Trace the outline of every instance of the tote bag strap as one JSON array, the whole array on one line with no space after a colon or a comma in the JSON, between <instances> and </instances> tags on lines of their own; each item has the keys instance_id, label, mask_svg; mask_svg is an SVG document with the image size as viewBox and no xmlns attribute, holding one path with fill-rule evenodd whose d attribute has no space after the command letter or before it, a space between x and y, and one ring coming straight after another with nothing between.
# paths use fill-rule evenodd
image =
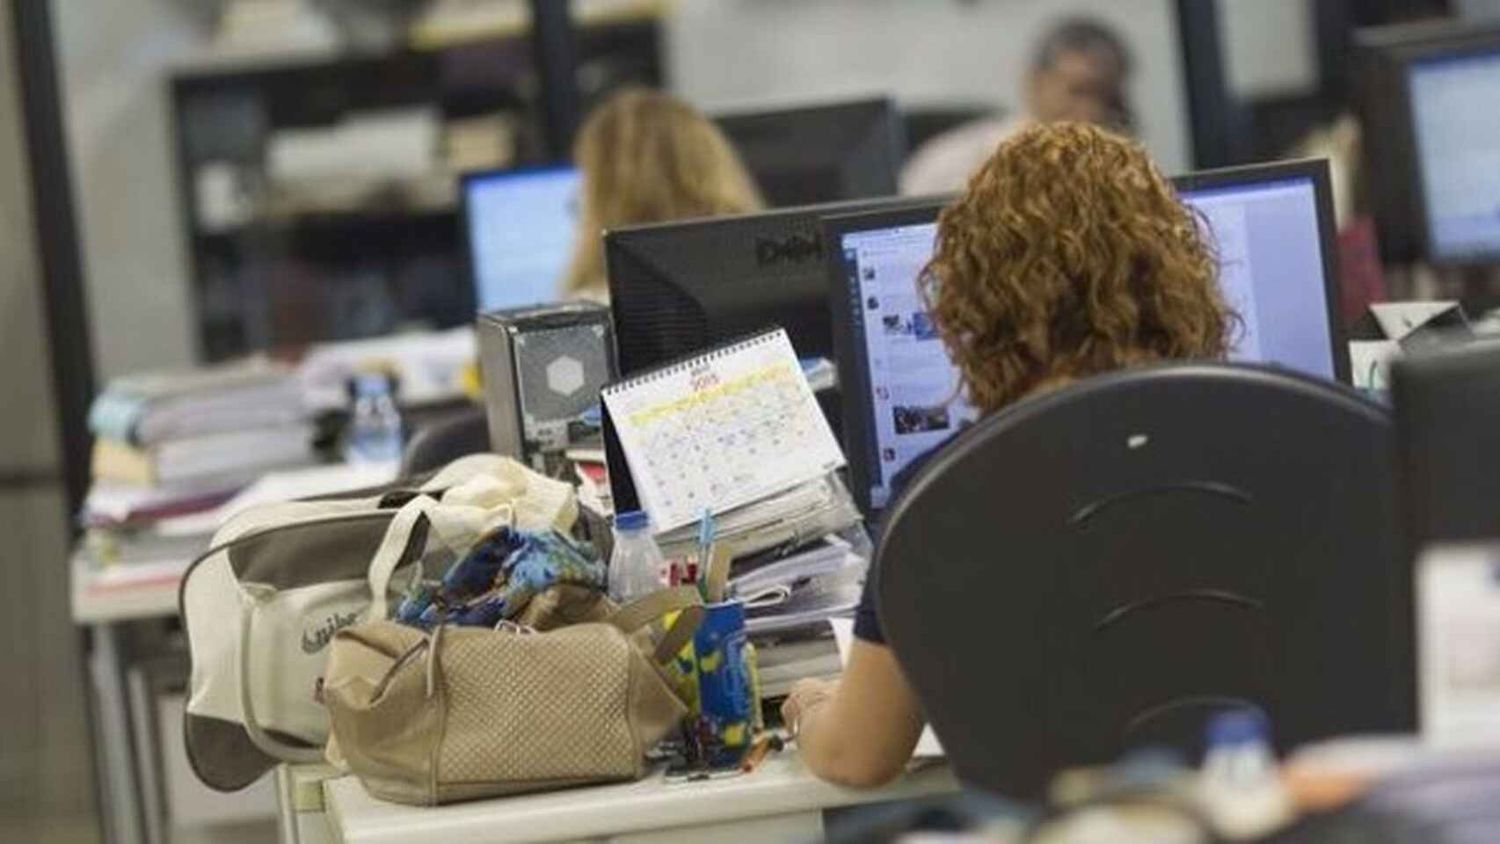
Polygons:
<instances>
[{"instance_id":1,"label":"tote bag strap","mask_svg":"<svg viewBox=\"0 0 1500 844\"><path fill-rule=\"evenodd\" d=\"M701 598L695 586L680 586L650 593L618 609L605 621L629 635L674 612L680 613L656 644L653 659L659 664L667 664L687 645L706 614Z\"/></svg>"},{"instance_id":2,"label":"tote bag strap","mask_svg":"<svg viewBox=\"0 0 1500 844\"><path fill-rule=\"evenodd\" d=\"M367 580L370 587L371 605L367 620L378 621L388 618L387 597L391 579L397 567L412 558L414 543L424 539L431 515L439 505L433 498L424 495L412 499L400 508L392 518L381 542L371 559L367 572Z\"/></svg>"}]
</instances>

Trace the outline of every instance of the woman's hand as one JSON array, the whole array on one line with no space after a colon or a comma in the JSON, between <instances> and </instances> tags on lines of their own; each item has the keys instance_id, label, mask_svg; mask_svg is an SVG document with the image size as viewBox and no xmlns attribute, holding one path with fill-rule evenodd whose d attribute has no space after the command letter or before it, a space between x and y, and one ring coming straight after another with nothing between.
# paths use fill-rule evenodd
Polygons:
<instances>
[{"instance_id":1,"label":"woman's hand","mask_svg":"<svg viewBox=\"0 0 1500 844\"><path fill-rule=\"evenodd\" d=\"M803 719L810 713L831 700L838 688L838 680L805 679L796 683L781 708L783 722L794 736L799 732Z\"/></svg>"},{"instance_id":2,"label":"woman's hand","mask_svg":"<svg viewBox=\"0 0 1500 844\"><path fill-rule=\"evenodd\" d=\"M795 735L800 755L813 772L825 780L852 787L873 787L897 778L910 758L923 726L920 708L889 647L855 639L844 673L839 681L805 680L796 684L782 708L783 719Z\"/></svg>"}]
</instances>

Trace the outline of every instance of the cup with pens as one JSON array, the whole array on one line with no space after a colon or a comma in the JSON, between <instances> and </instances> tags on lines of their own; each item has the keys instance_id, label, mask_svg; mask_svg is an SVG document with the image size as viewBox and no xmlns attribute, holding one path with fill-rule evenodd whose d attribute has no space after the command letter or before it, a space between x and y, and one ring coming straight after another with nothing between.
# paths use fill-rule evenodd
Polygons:
<instances>
[{"instance_id":1,"label":"cup with pens","mask_svg":"<svg viewBox=\"0 0 1500 844\"><path fill-rule=\"evenodd\" d=\"M678 657L679 668L696 680L695 722L690 731L696 743L705 749L709 766L738 765L761 725L755 651L746 634L744 601L726 596L728 576L733 553L729 543L716 541L713 514L705 510L700 522L696 563L685 565L685 577L694 579L706 604L706 616L696 631L692 644Z\"/></svg>"}]
</instances>

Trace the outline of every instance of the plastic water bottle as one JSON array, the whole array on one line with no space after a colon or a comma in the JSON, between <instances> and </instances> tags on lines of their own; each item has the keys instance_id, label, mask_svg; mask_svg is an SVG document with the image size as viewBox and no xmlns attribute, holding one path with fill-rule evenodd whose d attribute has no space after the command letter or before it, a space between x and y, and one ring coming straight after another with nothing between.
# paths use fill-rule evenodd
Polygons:
<instances>
[{"instance_id":1,"label":"plastic water bottle","mask_svg":"<svg viewBox=\"0 0 1500 844\"><path fill-rule=\"evenodd\" d=\"M608 583L610 597L621 605L667 586L666 565L663 556L653 537L647 515L641 511L628 511L617 514L615 521L615 541L609 564Z\"/></svg>"},{"instance_id":2,"label":"plastic water bottle","mask_svg":"<svg viewBox=\"0 0 1500 844\"><path fill-rule=\"evenodd\" d=\"M1253 838L1265 835L1288 821L1291 815L1291 802L1279 774L1279 767L1269 742L1267 725L1262 717L1246 710L1221 713L1210 721L1207 732L1207 748L1199 780L1199 797L1203 808L1221 835L1231 839Z\"/></svg>"},{"instance_id":3,"label":"plastic water bottle","mask_svg":"<svg viewBox=\"0 0 1500 844\"><path fill-rule=\"evenodd\" d=\"M360 374L354 380L354 403L344 448L345 461L352 463L397 463L401 458L403 446L403 423L390 392L390 382L385 374Z\"/></svg>"}]
</instances>

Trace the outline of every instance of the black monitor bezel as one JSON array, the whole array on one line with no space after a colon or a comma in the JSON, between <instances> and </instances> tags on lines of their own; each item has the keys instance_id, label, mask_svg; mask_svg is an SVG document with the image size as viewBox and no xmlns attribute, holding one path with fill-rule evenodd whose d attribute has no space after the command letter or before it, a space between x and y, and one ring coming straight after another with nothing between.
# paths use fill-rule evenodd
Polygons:
<instances>
[{"instance_id":1,"label":"black monitor bezel","mask_svg":"<svg viewBox=\"0 0 1500 844\"><path fill-rule=\"evenodd\" d=\"M486 309L481 300L477 263L475 259L475 244L470 223L471 213L471 188L474 183L497 178L507 178L570 171L580 176L577 166L569 162L554 162L556 163L467 171L459 175L459 209L458 222L463 245L463 261L475 312L480 313L497 308ZM542 301L531 305L546 305L549 301Z\"/></svg>"},{"instance_id":2,"label":"black monitor bezel","mask_svg":"<svg viewBox=\"0 0 1500 844\"><path fill-rule=\"evenodd\" d=\"M873 508L870 495L871 452L877 462L879 456L871 428L868 365L858 365L865 357L863 350L859 349L849 306L849 288L841 245L844 236L853 232L935 222L943 209L954 199L950 196L893 200L884 208L824 216L820 221L828 274L833 343L840 395L842 431L850 490L860 511L870 517L882 508Z\"/></svg>"},{"instance_id":3,"label":"black monitor bezel","mask_svg":"<svg viewBox=\"0 0 1500 844\"><path fill-rule=\"evenodd\" d=\"M604 231L602 238L607 285L610 293L617 348L616 359L623 375L650 370L663 361L654 361L644 365L633 365L627 373L625 359L618 351L625 333L614 304L623 298L616 268L622 253L633 254L632 240L637 237L663 237L682 230L732 230L738 227L748 227L779 217L802 217L811 221L813 230L817 231L826 259L828 242L822 238L821 221L827 217L868 212L880 208L908 206L921 200L896 197L875 199L861 199L796 206L768 208L743 214L703 217L665 222L633 225ZM832 328L830 348L836 351L836 329ZM711 339L708 349L718 341Z\"/></svg>"},{"instance_id":4,"label":"black monitor bezel","mask_svg":"<svg viewBox=\"0 0 1500 844\"><path fill-rule=\"evenodd\" d=\"M1171 181L1179 194L1200 190L1214 190L1247 186L1257 183L1309 178L1313 184L1324 276L1324 288L1335 380L1344 384L1352 384L1348 345L1347 328L1343 320L1338 257L1337 229L1333 207L1330 167L1327 159L1303 159L1242 166L1196 172L1175 177Z\"/></svg>"}]
</instances>

